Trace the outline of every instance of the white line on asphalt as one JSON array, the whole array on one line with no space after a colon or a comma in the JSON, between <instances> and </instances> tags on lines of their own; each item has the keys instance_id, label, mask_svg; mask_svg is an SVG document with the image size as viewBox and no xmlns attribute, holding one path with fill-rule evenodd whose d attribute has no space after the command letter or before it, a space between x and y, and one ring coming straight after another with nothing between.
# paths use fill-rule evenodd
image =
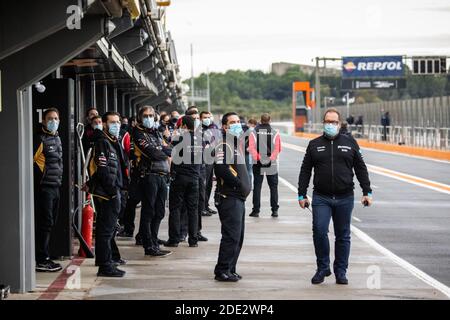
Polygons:
<instances>
[{"instance_id":1,"label":"white line on asphalt","mask_svg":"<svg viewBox=\"0 0 450 320\"><path fill-rule=\"evenodd\" d=\"M353 219L358 222L362 222L360 219L354 216L352 216Z\"/></svg>"},{"instance_id":2,"label":"white line on asphalt","mask_svg":"<svg viewBox=\"0 0 450 320\"><path fill-rule=\"evenodd\" d=\"M285 179L279 176L279 180L287 187L291 190L296 193L298 192L298 190L295 186L290 183Z\"/></svg>"},{"instance_id":3,"label":"white line on asphalt","mask_svg":"<svg viewBox=\"0 0 450 320\"><path fill-rule=\"evenodd\" d=\"M371 187L375 189L378 189L379 187L375 185L371 184Z\"/></svg>"},{"instance_id":4,"label":"white line on asphalt","mask_svg":"<svg viewBox=\"0 0 450 320\"><path fill-rule=\"evenodd\" d=\"M430 180L407 174L377 166L368 164L365 164L370 172L389 177L394 179L412 184L426 188L446 194L450 194L450 186L445 184Z\"/></svg>"},{"instance_id":5,"label":"white line on asphalt","mask_svg":"<svg viewBox=\"0 0 450 320\"><path fill-rule=\"evenodd\" d=\"M367 168L371 172L404 182L419 186L439 192L447 194L450 194L450 185L445 184L423 178L396 171L373 165L368 164L366 163ZM288 143L283 143L284 147L297 151L305 153L307 148Z\"/></svg>"},{"instance_id":6,"label":"white line on asphalt","mask_svg":"<svg viewBox=\"0 0 450 320\"><path fill-rule=\"evenodd\" d=\"M306 152L306 148L305 147L297 146L297 145L284 142L283 143L283 147L287 147L287 148L295 150L301 152L305 153Z\"/></svg>"},{"instance_id":7,"label":"white line on asphalt","mask_svg":"<svg viewBox=\"0 0 450 320\"><path fill-rule=\"evenodd\" d=\"M419 279L429 285L438 290L448 297L450 298L450 288L444 284L435 279L424 272L398 256L386 248L381 245L368 235L364 232L358 228L352 225L351 228L352 232L360 239L379 252L390 259L394 262ZM279 180L287 187L296 193L297 193L297 189L290 183L285 179L279 176Z\"/></svg>"},{"instance_id":8,"label":"white line on asphalt","mask_svg":"<svg viewBox=\"0 0 450 320\"><path fill-rule=\"evenodd\" d=\"M372 238L358 228L352 225L351 227L352 231L356 236L393 261L419 279L438 290L448 297L450 298L450 288L444 284L435 279L424 272L398 256L386 248L381 245Z\"/></svg>"}]
</instances>

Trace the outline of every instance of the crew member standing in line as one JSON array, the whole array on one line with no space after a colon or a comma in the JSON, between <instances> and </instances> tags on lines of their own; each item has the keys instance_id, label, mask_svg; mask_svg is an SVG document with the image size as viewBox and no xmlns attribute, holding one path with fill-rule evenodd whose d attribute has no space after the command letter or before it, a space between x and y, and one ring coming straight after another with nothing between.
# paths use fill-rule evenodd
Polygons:
<instances>
[{"instance_id":1,"label":"crew member standing in line","mask_svg":"<svg viewBox=\"0 0 450 320\"><path fill-rule=\"evenodd\" d=\"M59 111L55 108L49 108L43 114L43 120L38 132L34 137L34 161L35 219L35 227L36 271L43 272L56 272L61 270L62 266L58 263L53 262L50 258L49 251L50 236L57 219L59 209L60 193L60 188L62 184L63 168L63 151L61 141L58 133L58 129L60 121L59 116Z\"/></svg>"},{"instance_id":2,"label":"crew member standing in line","mask_svg":"<svg viewBox=\"0 0 450 320\"><path fill-rule=\"evenodd\" d=\"M163 257L171 254L173 252L166 250L161 250L158 240L158 235L161 222L165 215L165 203L167 196L167 187L170 169L169 160L171 149L164 146L158 131L155 128L156 115L152 106L144 106L139 110L137 120L138 124L133 132L133 139L138 170L141 178L142 194L142 202L140 228L139 232L142 239L145 255L156 257Z\"/></svg>"},{"instance_id":3,"label":"crew member standing in line","mask_svg":"<svg viewBox=\"0 0 450 320\"><path fill-rule=\"evenodd\" d=\"M94 107L90 107L86 112L86 118L84 134L83 133L82 142L83 148L85 155L86 155L93 141L95 127L92 124L94 119L96 119L99 115L98 110Z\"/></svg>"},{"instance_id":4,"label":"crew member standing in line","mask_svg":"<svg viewBox=\"0 0 450 320\"><path fill-rule=\"evenodd\" d=\"M279 133L271 127L270 123L271 119L268 113L262 114L260 123L254 130L249 139L249 149L253 159L253 179L254 183L253 188L253 209L250 215L252 217L259 217L260 209L260 205L261 191L264 175L266 176L270 191L270 201L272 213L272 217L277 218L279 206L278 201L278 165L277 160L278 156L281 151L281 139Z\"/></svg>"},{"instance_id":5,"label":"crew member standing in line","mask_svg":"<svg viewBox=\"0 0 450 320\"><path fill-rule=\"evenodd\" d=\"M221 230L222 238L220 244L218 259L215 269L215 280L219 281L232 282L238 281L243 278L236 271L236 267L239 255L243 244L245 225L245 201L250 192L250 183L245 162L245 157L240 147L242 143L241 138L243 131L239 117L235 112L231 112L224 115L222 119L223 140L216 148L216 161L214 167L215 173L218 180L215 200L221 223Z\"/></svg>"},{"instance_id":6,"label":"crew member standing in line","mask_svg":"<svg viewBox=\"0 0 450 320\"><path fill-rule=\"evenodd\" d=\"M169 208L170 212L169 219L169 239L164 245L168 247L177 247L181 237L181 217L183 205L186 207L188 220L188 229L189 237L188 239L189 247L198 247L198 212L199 190L200 168L202 164L202 147L201 143L195 135L195 118L191 115L185 115L181 121L181 126L179 130L179 136L174 137L172 142L173 148L173 158L171 174L172 179L169 196Z\"/></svg>"},{"instance_id":7,"label":"crew member standing in line","mask_svg":"<svg viewBox=\"0 0 450 320\"><path fill-rule=\"evenodd\" d=\"M121 207L121 191L124 186L124 182L127 178L126 173L126 166L123 153L119 139L121 122L120 121L120 115L116 112L107 112L102 116L103 126L103 131L95 130L95 143L92 157L89 164L89 171L91 179L87 182L87 190L94 198L96 210L95 255L95 265L99 267L97 275L104 277L124 277L125 271L118 269L117 265L126 263L121 259L119 251L115 242L115 233Z\"/></svg>"},{"instance_id":8,"label":"crew member standing in line","mask_svg":"<svg viewBox=\"0 0 450 320\"><path fill-rule=\"evenodd\" d=\"M215 132L219 130L216 125L212 122L211 117L211 113L203 110L200 114L201 127L204 151L209 152L209 149L214 147L215 139ZM214 166L213 163L205 163L205 173L203 177L205 189L203 200L204 207L201 210L203 216L210 216L217 213L217 212L209 207L209 201L212 188L213 176L213 170Z\"/></svg>"}]
</instances>

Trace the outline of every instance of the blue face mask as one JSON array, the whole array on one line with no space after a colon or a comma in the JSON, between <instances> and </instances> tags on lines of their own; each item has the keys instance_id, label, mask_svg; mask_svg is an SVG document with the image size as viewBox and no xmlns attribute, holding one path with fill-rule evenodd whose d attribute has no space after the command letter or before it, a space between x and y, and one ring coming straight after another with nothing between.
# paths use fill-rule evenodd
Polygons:
<instances>
[{"instance_id":1,"label":"blue face mask","mask_svg":"<svg viewBox=\"0 0 450 320\"><path fill-rule=\"evenodd\" d=\"M335 125L333 124L328 123L324 125L324 133L329 137L335 137L338 133L338 125Z\"/></svg>"},{"instance_id":2,"label":"blue face mask","mask_svg":"<svg viewBox=\"0 0 450 320\"><path fill-rule=\"evenodd\" d=\"M243 129L241 123L234 123L236 124L231 124L229 128L228 132L234 136L238 137L243 133Z\"/></svg>"},{"instance_id":3,"label":"blue face mask","mask_svg":"<svg viewBox=\"0 0 450 320\"><path fill-rule=\"evenodd\" d=\"M203 125L207 127L211 125L211 119L207 118L202 121Z\"/></svg>"},{"instance_id":4,"label":"blue face mask","mask_svg":"<svg viewBox=\"0 0 450 320\"><path fill-rule=\"evenodd\" d=\"M199 119L195 119L194 124L194 128L197 129L200 125L201 123Z\"/></svg>"},{"instance_id":5,"label":"blue face mask","mask_svg":"<svg viewBox=\"0 0 450 320\"><path fill-rule=\"evenodd\" d=\"M143 123L144 127L149 128L147 129L151 129L155 126L154 125L155 122L153 117L144 117L143 119Z\"/></svg>"},{"instance_id":6,"label":"blue face mask","mask_svg":"<svg viewBox=\"0 0 450 320\"><path fill-rule=\"evenodd\" d=\"M52 120L48 121L46 126L48 131L53 132L51 133L56 133L56 132L58 129L59 125L59 121L57 120Z\"/></svg>"},{"instance_id":7,"label":"blue face mask","mask_svg":"<svg viewBox=\"0 0 450 320\"><path fill-rule=\"evenodd\" d=\"M103 130L103 125L102 124L98 124L93 127L94 129Z\"/></svg>"},{"instance_id":8,"label":"blue face mask","mask_svg":"<svg viewBox=\"0 0 450 320\"><path fill-rule=\"evenodd\" d=\"M118 123L113 123L108 126L108 132L113 136L117 138L118 138L120 133L120 129L121 125Z\"/></svg>"},{"instance_id":9,"label":"blue face mask","mask_svg":"<svg viewBox=\"0 0 450 320\"><path fill-rule=\"evenodd\" d=\"M155 123L154 121L154 129L158 129L160 126L160 122L156 121Z\"/></svg>"}]
</instances>

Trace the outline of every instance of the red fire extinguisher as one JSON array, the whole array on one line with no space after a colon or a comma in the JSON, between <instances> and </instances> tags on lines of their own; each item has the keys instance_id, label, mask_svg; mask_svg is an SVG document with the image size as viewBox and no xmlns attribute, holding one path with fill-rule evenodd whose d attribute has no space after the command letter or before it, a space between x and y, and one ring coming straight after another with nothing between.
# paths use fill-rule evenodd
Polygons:
<instances>
[{"instance_id":1,"label":"red fire extinguisher","mask_svg":"<svg viewBox=\"0 0 450 320\"><path fill-rule=\"evenodd\" d=\"M82 237L85 241L87 245L91 250L92 252L92 242L93 228L94 214L94 210L91 205L90 199L90 195L88 193L87 198L87 203L84 207L82 211L82 227L81 231ZM79 256L83 257L87 257L87 256L82 247L81 245L79 251Z\"/></svg>"}]
</instances>

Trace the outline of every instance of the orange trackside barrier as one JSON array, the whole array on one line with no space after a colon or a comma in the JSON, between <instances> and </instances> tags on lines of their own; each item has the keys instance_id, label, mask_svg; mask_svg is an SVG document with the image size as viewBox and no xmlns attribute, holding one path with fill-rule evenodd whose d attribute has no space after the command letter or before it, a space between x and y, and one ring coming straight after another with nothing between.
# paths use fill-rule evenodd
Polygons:
<instances>
[{"instance_id":1,"label":"orange trackside barrier","mask_svg":"<svg viewBox=\"0 0 450 320\"><path fill-rule=\"evenodd\" d=\"M412 155L435 159L444 160L450 161L450 151L439 150L417 147L401 145L392 144L383 142L376 142L370 141L366 139L356 139L361 147L371 148L373 149L385 151L394 152ZM319 136L319 134L297 132L295 135L301 137L309 139L313 139Z\"/></svg>"}]
</instances>

